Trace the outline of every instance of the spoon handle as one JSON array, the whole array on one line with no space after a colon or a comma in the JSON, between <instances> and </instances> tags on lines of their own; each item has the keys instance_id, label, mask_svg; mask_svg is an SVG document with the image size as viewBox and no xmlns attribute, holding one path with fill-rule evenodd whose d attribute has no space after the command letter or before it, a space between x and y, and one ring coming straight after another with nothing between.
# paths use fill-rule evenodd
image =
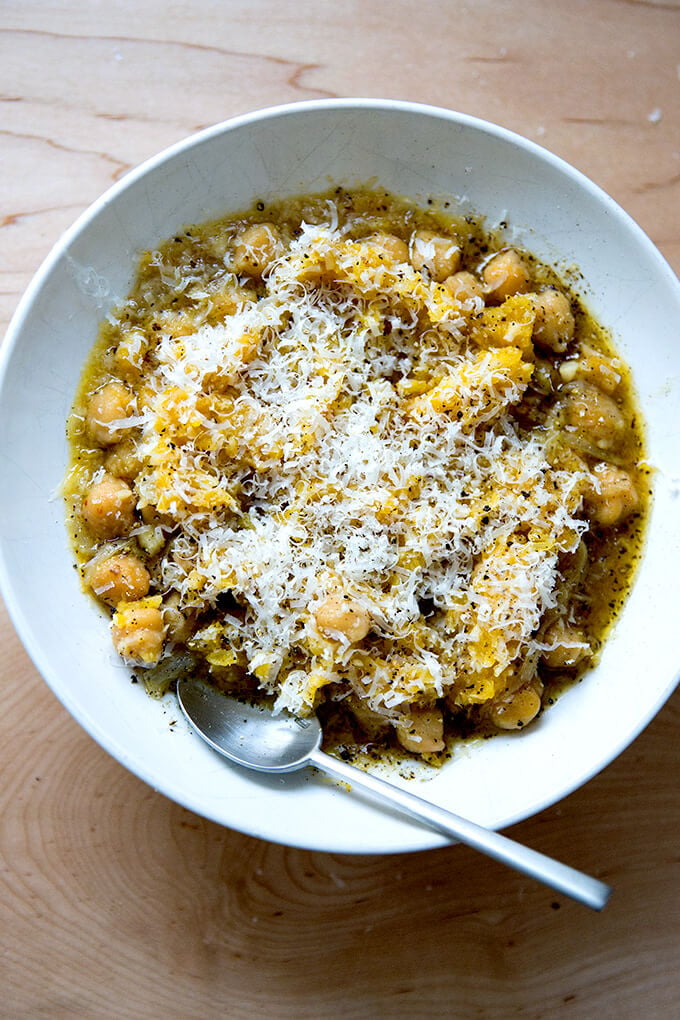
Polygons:
<instances>
[{"instance_id":1,"label":"spoon handle","mask_svg":"<svg viewBox=\"0 0 680 1020\"><path fill-rule=\"evenodd\" d=\"M611 888L598 880L521 844L493 830L488 829L454 814L377 777L367 773L316 749L310 756L309 763L335 778L364 790L374 796L393 805L407 815L427 824L432 828L456 839L493 858L596 910L602 910L611 894Z\"/></svg>"}]
</instances>

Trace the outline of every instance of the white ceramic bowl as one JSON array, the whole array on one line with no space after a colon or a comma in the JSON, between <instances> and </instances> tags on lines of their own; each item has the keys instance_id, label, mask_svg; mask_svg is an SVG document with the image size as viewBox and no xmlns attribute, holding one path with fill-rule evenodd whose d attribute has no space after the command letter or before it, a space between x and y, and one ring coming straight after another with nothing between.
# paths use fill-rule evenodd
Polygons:
<instances>
[{"instance_id":1,"label":"white ceramic bowl","mask_svg":"<svg viewBox=\"0 0 680 1020\"><path fill-rule=\"evenodd\" d=\"M58 489L67 461L64 427L82 366L104 312L129 289L138 253L190 224L247 207L256 199L326 190L332 181L354 186L374 179L391 191L415 197L452 195L493 223L507 219L515 238L545 260L581 268L588 307L615 335L619 349L631 366L647 422L649 458L655 467L655 494L646 552L631 596L598 668L564 696L529 731L484 742L457 757L415 792L495 829L531 815L568 794L613 760L650 720L674 689L680 654L675 642L680 586L680 411L677 344L680 292L677 279L645 235L615 203L574 169L529 141L471 117L413 104L367 100L332 100L281 107L240 117L191 137L131 172L82 215L49 255L22 299L3 347L0 374L0 578L7 607L24 644L48 684L82 726L122 764L172 799L222 824L267 839L315 849L367 853L418 850L443 844L444 838L369 805L314 775L269 778L244 772L217 757L184 724L171 696L162 704L148 699L110 650L108 622L82 592L66 537Z\"/></svg>"}]
</instances>

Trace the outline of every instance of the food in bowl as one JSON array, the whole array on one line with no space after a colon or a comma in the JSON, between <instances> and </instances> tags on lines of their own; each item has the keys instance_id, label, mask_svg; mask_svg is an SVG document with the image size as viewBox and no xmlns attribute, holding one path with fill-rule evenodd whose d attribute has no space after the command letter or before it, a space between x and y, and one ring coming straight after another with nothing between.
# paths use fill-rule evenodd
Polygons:
<instances>
[{"instance_id":1,"label":"food in bowl","mask_svg":"<svg viewBox=\"0 0 680 1020\"><path fill-rule=\"evenodd\" d=\"M85 585L112 613L112 643L152 692L161 692L182 673L202 671L219 687L272 696L275 706L303 714L320 710L331 738L343 749L392 744L435 761L454 735L524 728L562 688L593 664L629 586L640 549L648 499L641 424L628 372L605 333L552 268L483 227L482 219L436 205L421 207L378 189L338 190L292 199L184 230L142 258L131 296L105 321L84 373L69 427L73 462L65 485L72 539Z\"/></svg>"}]
</instances>

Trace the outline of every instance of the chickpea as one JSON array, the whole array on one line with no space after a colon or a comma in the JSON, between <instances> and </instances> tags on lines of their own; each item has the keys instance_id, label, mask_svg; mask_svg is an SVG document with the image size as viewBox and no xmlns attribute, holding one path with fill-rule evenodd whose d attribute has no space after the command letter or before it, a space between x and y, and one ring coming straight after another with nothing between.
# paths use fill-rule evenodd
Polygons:
<instances>
[{"instance_id":1,"label":"chickpea","mask_svg":"<svg viewBox=\"0 0 680 1020\"><path fill-rule=\"evenodd\" d=\"M604 527L612 526L619 523L639 508L640 500L634 481L628 472L618 467L603 462L596 465L591 474L593 481L585 496L585 503L592 520Z\"/></svg>"},{"instance_id":2,"label":"chickpea","mask_svg":"<svg viewBox=\"0 0 680 1020\"><path fill-rule=\"evenodd\" d=\"M580 366L580 376L598 386L602 391L611 395L615 393L622 380L621 363L616 360L608 357L583 344L581 351Z\"/></svg>"},{"instance_id":3,"label":"chickpea","mask_svg":"<svg viewBox=\"0 0 680 1020\"><path fill-rule=\"evenodd\" d=\"M450 293L461 301L466 301L478 298L483 300L484 296L484 289L481 283L472 273L465 271L459 271L448 277L444 281L444 285Z\"/></svg>"},{"instance_id":4,"label":"chickpea","mask_svg":"<svg viewBox=\"0 0 680 1020\"><path fill-rule=\"evenodd\" d=\"M303 256L304 264L296 273L298 279L302 282L316 286L335 281L338 277L339 269L336 252L329 250L322 254L317 254L313 257Z\"/></svg>"},{"instance_id":5,"label":"chickpea","mask_svg":"<svg viewBox=\"0 0 680 1020\"><path fill-rule=\"evenodd\" d=\"M614 394L620 385L622 377L620 364L614 359L609 358L583 343L578 359L571 359L563 362L559 367L560 376L564 382L570 382L576 379L584 380L589 382L608 395Z\"/></svg>"},{"instance_id":6,"label":"chickpea","mask_svg":"<svg viewBox=\"0 0 680 1020\"><path fill-rule=\"evenodd\" d=\"M133 480L140 471L142 462L138 454L136 445L132 439L126 439L108 449L104 459L104 466L107 473L128 480Z\"/></svg>"},{"instance_id":7,"label":"chickpea","mask_svg":"<svg viewBox=\"0 0 680 1020\"><path fill-rule=\"evenodd\" d=\"M140 516L145 524L155 527L160 527L165 526L170 529L174 528L176 522L173 519L171 515L160 513L155 506L145 505L140 509Z\"/></svg>"},{"instance_id":8,"label":"chickpea","mask_svg":"<svg viewBox=\"0 0 680 1020\"><path fill-rule=\"evenodd\" d=\"M533 339L538 346L560 353L565 351L574 334L575 322L571 308L571 304L566 294L554 288L549 288L534 297L534 308L536 316L533 331Z\"/></svg>"},{"instance_id":9,"label":"chickpea","mask_svg":"<svg viewBox=\"0 0 680 1020\"><path fill-rule=\"evenodd\" d=\"M395 235L387 233L378 233L365 239L387 256L388 260L396 264L408 262L408 247L405 242Z\"/></svg>"},{"instance_id":10,"label":"chickpea","mask_svg":"<svg viewBox=\"0 0 680 1020\"><path fill-rule=\"evenodd\" d=\"M437 706L412 707L396 722L395 728L398 741L405 750L416 753L432 753L444 750L445 745L443 737L443 717L441 709Z\"/></svg>"},{"instance_id":11,"label":"chickpea","mask_svg":"<svg viewBox=\"0 0 680 1020\"><path fill-rule=\"evenodd\" d=\"M418 230L412 235L410 247L412 266L419 271L426 269L433 280L441 283L459 269L461 255L460 248L454 239L437 234L429 230Z\"/></svg>"},{"instance_id":12,"label":"chickpea","mask_svg":"<svg viewBox=\"0 0 680 1020\"><path fill-rule=\"evenodd\" d=\"M244 228L237 236L234 247L233 266L236 272L242 274L253 277L260 277L278 256L281 249L281 239L278 229L271 223L260 223Z\"/></svg>"},{"instance_id":13,"label":"chickpea","mask_svg":"<svg viewBox=\"0 0 680 1020\"><path fill-rule=\"evenodd\" d=\"M625 430L625 420L621 411L615 401L590 383L577 381L565 387L563 405L564 425L581 434L599 449L606 450L615 447L622 438Z\"/></svg>"},{"instance_id":14,"label":"chickpea","mask_svg":"<svg viewBox=\"0 0 680 1020\"><path fill-rule=\"evenodd\" d=\"M529 270L525 262L516 250L512 248L508 248L494 255L486 264L482 270L482 277L486 287L487 299L489 303L501 303L508 298L516 294L529 292L531 282Z\"/></svg>"},{"instance_id":15,"label":"chickpea","mask_svg":"<svg viewBox=\"0 0 680 1020\"><path fill-rule=\"evenodd\" d=\"M193 629L192 625L193 621L191 613L184 611L180 608L180 596L174 591L166 598L163 608L163 618L166 628L167 637L174 643L183 644L192 636Z\"/></svg>"},{"instance_id":16,"label":"chickpea","mask_svg":"<svg viewBox=\"0 0 680 1020\"><path fill-rule=\"evenodd\" d=\"M99 388L89 399L86 414L86 429L93 440L103 447L116 444L131 426L121 423L133 413L133 399L130 391L122 382L112 381Z\"/></svg>"},{"instance_id":17,"label":"chickpea","mask_svg":"<svg viewBox=\"0 0 680 1020\"><path fill-rule=\"evenodd\" d=\"M113 644L117 651L124 659L149 665L158 662L163 651L164 633L163 617L159 607L160 597L152 597L121 604L113 617L112 636Z\"/></svg>"},{"instance_id":18,"label":"chickpea","mask_svg":"<svg viewBox=\"0 0 680 1020\"><path fill-rule=\"evenodd\" d=\"M149 556L154 556L158 555L166 544L166 536L161 526L145 525L135 528L135 534L136 540L141 549Z\"/></svg>"},{"instance_id":19,"label":"chickpea","mask_svg":"<svg viewBox=\"0 0 680 1020\"><path fill-rule=\"evenodd\" d=\"M122 377L135 382L140 377L144 359L148 349L149 343L145 333L139 329L131 329L123 334L114 354L114 363L116 372Z\"/></svg>"},{"instance_id":20,"label":"chickpea","mask_svg":"<svg viewBox=\"0 0 680 1020\"><path fill-rule=\"evenodd\" d=\"M135 494L126 482L106 473L100 481L92 485L83 499L81 512L84 522L95 537L105 539L121 537L130 531L134 523Z\"/></svg>"},{"instance_id":21,"label":"chickpea","mask_svg":"<svg viewBox=\"0 0 680 1020\"><path fill-rule=\"evenodd\" d=\"M253 300L255 296L245 288L225 285L222 289L212 294L210 298L210 310L207 316L208 324L213 325L224 322L227 317L235 313L249 300Z\"/></svg>"},{"instance_id":22,"label":"chickpea","mask_svg":"<svg viewBox=\"0 0 680 1020\"><path fill-rule=\"evenodd\" d=\"M541 701L540 692L542 685L532 684L519 689L503 699L491 708L491 719L496 728L508 730L523 728L535 718L541 707Z\"/></svg>"},{"instance_id":23,"label":"chickpea","mask_svg":"<svg viewBox=\"0 0 680 1020\"><path fill-rule=\"evenodd\" d=\"M320 630L339 633L351 643L359 642L368 634L371 624L369 613L362 605L346 596L336 595L331 595L315 610L315 617L316 623Z\"/></svg>"},{"instance_id":24,"label":"chickpea","mask_svg":"<svg viewBox=\"0 0 680 1020\"><path fill-rule=\"evenodd\" d=\"M195 332L196 328L196 323L192 314L188 312L184 313L171 309L156 312L154 319L161 328L162 333L168 335L173 338L178 338L183 336L187 336Z\"/></svg>"},{"instance_id":25,"label":"chickpea","mask_svg":"<svg viewBox=\"0 0 680 1020\"><path fill-rule=\"evenodd\" d=\"M151 576L139 558L130 553L121 553L91 562L85 569L84 576L86 582L98 599L115 607L119 602L139 600L148 594Z\"/></svg>"},{"instance_id":26,"label":"chickpea","mask_svg":"<svg viewBox=\"0 0 680 1020\"><path fill-rule=\"evenodd\" d=\"M573 668L585 659L590 653L590 648L581 629L566 623L562 618L558 618L546 628L543 639L548 648L542 652L542 660L549 669L560 669Z\"/></svg>"},{"instance_id":27,"label":"chickpea","mask_svg":"<svg viewBox=\"0 0 680 1020\"><path fill-rule=\"evenodd\" d=\"M390 728L390 724L385 717L370 709L366 703L355 695L351 694L343 702L349 709L363 731L372 739L378 739L386 734Z\"/></svg>"}]
</instances>

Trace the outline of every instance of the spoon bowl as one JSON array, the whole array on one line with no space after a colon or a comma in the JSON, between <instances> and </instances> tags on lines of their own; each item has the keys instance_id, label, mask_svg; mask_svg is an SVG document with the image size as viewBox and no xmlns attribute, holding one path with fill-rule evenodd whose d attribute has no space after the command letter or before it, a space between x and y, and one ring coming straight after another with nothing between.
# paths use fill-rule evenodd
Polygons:
<instances>
[{"instance_id":1,"label":"spoon bowl","mask_svg":"<svg viewBox=\"0 0 680 1020\"><path fill-rule=\"evenodd\" d=\"M474 848L526 874L596 910L603 909L612 890L604 883L495 832L443 809L394 785L331 756L320 749L322 729L316 716L301 719L285 713L273 714L267 707L250 704L229 696L208 685L195 681L181 680L177 686L179 704L190 724L213 749L236 764L261 772L284 773L312 766L349 785L351 790L357 787L377 799L398 809L410 817Z\"/></svg>"},{"instance_id":2,"label":"spoon bowl","mask_svg":"<svg viewBox=\"0 0 680 1020\"><path fill-rule=\"evenodd\" d=\"M181 708L190 722L211 747L237 764L260 772L283 773L295 771L309 765L310 757L319 749L322 738L322 729L316 716L300 719L282 713L275 716L267 707L249 703L223 694L203 683L181 680L178 685L178 697Z\"/></svg>"}]
</instances>

